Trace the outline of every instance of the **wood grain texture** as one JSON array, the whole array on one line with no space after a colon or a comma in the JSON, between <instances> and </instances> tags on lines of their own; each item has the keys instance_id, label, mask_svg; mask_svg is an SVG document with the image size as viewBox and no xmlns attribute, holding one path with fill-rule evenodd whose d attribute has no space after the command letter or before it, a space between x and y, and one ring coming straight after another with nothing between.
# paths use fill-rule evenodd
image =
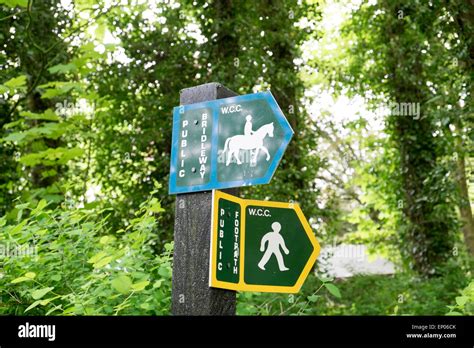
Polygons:
<instances>
[{"instance_id":1,"label":"wood grain texture","mask_svg":"<svg viewBox=\"0 0 474 348\"><path fill-rule=\"evenodd\" d=\"M236 292L209 287L209 262L212 204L212 191L205 191L186 194L179 194L176 198L176 203L174 233L174 252L172 290L172 315L234 315L236 308ZM218 83L210 83L199 86L183 89L180 94L180 104L183 105L235 96L237 94ZM234 195L238 195L238 189L223 190Z\"/></svg>"}]
</instances>

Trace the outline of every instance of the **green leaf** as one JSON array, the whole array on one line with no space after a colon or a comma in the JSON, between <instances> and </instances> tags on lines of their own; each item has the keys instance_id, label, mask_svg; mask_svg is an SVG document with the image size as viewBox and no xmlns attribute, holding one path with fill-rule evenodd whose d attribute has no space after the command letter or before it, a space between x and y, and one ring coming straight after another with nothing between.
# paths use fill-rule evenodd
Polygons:
<instances>
[{"instance_id":1,"label":"green leaf","mask_svg":"<svg viewBox=\"0 0 474 348\"><path fill-rule=\"evenodd\" d=\"M57 310L61 310L62 309L62 305L60 305L52 307L50 310L47 311L45 315L48 316L52 313Z\"/></svg>"},{"instance_id":2,"label":"green leaf","mask_svg":"<svg viewBox=\"0 0 474 348\"><path fill-rule=\"evenodd\" d=\"M62 279L61 275L57 274L58 275L54 275L50 277L51 280L56 281L60 281Z\"/></svg>"},{"instance_id":3,"label":"green leaf","mask_svg":"<svg viewBox=\"0 0 474 348\"><path fill-rule=\"evenodd\" d=\"M100 252L90 258L87 262L90 263L95 263L107 255L107 253L103 251Z\"/></svg>"},{"instance_id":4,"label":"green leaf","mask_svg":"<svg viewBox=\"0 0 474 348\"><path fill-rule=\"evenodd\" d=\"M68 149L63 157L63 161L67 162L68 161L74 158L79 157L84 155L85 151L85 150L78 147L73 147L75 148Z\"/></svg>"},{"instance_id":5,"label":"green leaf","mask_svg":"<svg viewBox=\"0 0 474 348\"><path fill-rule=\"evenodd\" d=\"M42 161L42 156L41 154L31 153L33 154L28 154L21 157L20 156L19 162L27 166L34 166L38 164Z\"/></svg>"},{"instance_id":6,"label":"green leaf","mask_svg":"<svg viewBox=\"0 0 474 348\"><path fill-rule=\"evenodd\" d=\"M27 140L29 141L32 140L45 137L51 139L57 139L70 129L72 125L68 123L64 123L48 122L49 123L44 123L40 126L31 128L25 131L21 132L11 133L7 137L3 138L3 141L10 141L23 142ZM57 151L62 151L69 150L64 148L60 147L55 149L49 149L43 152L45 153Z\"/></svg>"},{"instance_id":7,"label":"green leaf","mask_svg":"<svg viewBox=\"0 0 474 348\"><path fill-rule=\"evenodd\" d=\"M455 299L458 306L462 306L461 307L465 305L469 299L467 296L458 296L460 297L456 297L456 299Z\"/></svg>"},{"instance_id":8,"label":"green leaf","mask_svg":"<svg viewBox=\"0 0 474 348\"><path fill-rule=\"evenodd\" d=\"M28 272L23 276L31 279L34 279L36 277L36 273L32 272Z\"/></svg>"},{"instance_id":9,"label":"green leaf","mask_svg":"<svg viewBox=\"0 0 474 348\"><path fill-rule=\"evenodd\" d=\"M48 204L46 200L44 199L43 199L39 201L37 207L33 210L32 210L31 214L34 215L42 211L47 205Z\"/></svg>"},{"instance_id":10,"label":"green leaf","mask_svg":"<svg viewBox=\"0 0 474 348\"><path fill-rule=\"evenodd\" d=\"M40 305L44 306L48 304L53 300L58 298L61 296L56 296L54 297L42 300L37 300L32 304L25 310L25 313L30 310Z\"/></svg>"},{"instance_id":11,"label":"green leaf","mask_svg":"<svg viewBox=\"0 0 474 348\"><path fill-rule=\"evenodd\" d=\"M99 260L98 262L94 263L93 267L96 268L101 268L105 266L111 262L113 258L112 256L107 256L109 257L105 257Z\"/></svg>"},{"instance_id":12,"label":"green leaf","mask_svg":"<svg viewBox=\"0 0 474 348\"><path fill-rule=\"evenodd\" d=\"M24 132L17 132L13 133L11 133L6 137L5 137L1 140L6 141L20 142L26 137L26 133Z\"/></svg>"},{"instance_id":13,"label":"green leaf","mask_svg":"<svg viewBox=\"0 0 474 348\"><path fill-rule=\"evenodd\" d=\"M73 87L71 86L65 86L61 88L50 88L45 90L41 97L43 99L50 99L54 97L68 93Z\"/></svg>"},{"instance_id":14,"label":"green leaf","mask_svg":"<svg viewBox=\"0 0 474 348\"><path fill-rule=\"evenodd\" d=\"M20 116L25 117L30 119L47 120L53 121L57 121L60 119L53 110L49 109L48 109L43 113L34 113L29 111L25 111L19 113Z\"/></svg>"},{"instance_id":15,"label":"green leaf","mask_svg":"<svg viewBox=\"0 0 474 348\"><path fill-rule=\"evenodd\" d=\"M28 1L29 0L0 0L0 4L4 4L12 8L18 6L23 7L27 7Z\"/></svg>"},{"instance_id":16,"label":"green leaf","mask_svg":"<svg viewBox=\"0 0 474 348\"><path fill-rule=\"evenodd\" d=\"M436 101L442 98L443 97L439 95L437 96L436 96L432 98L431 97L428 101L427 100L425 104L431 103Z\"/></svg>"},{"instance_id":17,"label":"green leaf","mask_svg":"<svg viewBox=\"0 0 474 348\"><path fill-rule=\"evenodd\" d=\"M151 212L158 213L166 211L161 207L161 203L155 198L153 198L150 203L149 211L150 210Z\"/></svg>"},{"instance_id":18,"label":"green leaf","mask_svg":"<svg viewBox=\"0 0 474 348\"><path fill-rule=\"evenodd\" d=\"M4 124L3 128L5 129L9 129L14 127L24 122L24 120L23 119L19 119L19 120L5 124Z\"/></svg>"},{"instance_id":19,"label":"green leaf","mask_svg":"<svg viewBox=\"0 0 474 348\"><path fill-rule=\"evenodd\" d=\"M10 282L10 283L14 284L27 281L31 281L32 279L25 277L19 277L15 279Z\"/></svg>"},{"instance_id":20,"label":"green leaf","mask_svg":"<svg viewBox=\"0 0 474 348\"><path fill-rule=\"evenodd\" d=\"M23 220L10 231L10 235L14 235L20 232L27 223L28 222L27 220Z\"/></svg>"},{"instance_id":21,"label":"green leaf","mask_svg":"<svg viewBox=\"0 0 474 348\"><path fill-rule=\"evenodd\" d=\"M32 291L31 294L31 295L33 298L33 299L37 300L41 298L46 294L55 288L51 287L47 287L42 289Z\"/></svg>"},{"instance_id":22,"label":"green leaf","mask_svg":"<svg viewBox=\"0 0 474 348\"><path fill-rule=\"evenodd\" d=\"M13 78L4 83L4 86L7 86L8 88L13 89L24 87L26 85L26 81L27 79L25 75L20 75L20 76Z\"/></svg>"},{"instance_id":23,"label":"green leaf","mask_svg":"<svg viewBox=\"0 0 474 348\"><path fill-rule=\"evenodd\" d=\"M54 81L46 84L40 85L39 88L44 88L45 90L41 97L43 99L53 98L54 97L65 94L74 89L81 91L83 90L83 84L78 82L70 82Z\"/></svg>"},{"instance_id":24,"label":"green leaf","mask_svg":"<svg viewBox=\"0 0 474 348\"><path fill-rule=\"evenodd\" d=\"M148 310L152 309L151 305L148 303L142 303L140 306L140 308L147 310Z\"/></svg>"},{"instance_id":25,"label":"green leaf","mask_svg":"<svg viewBox=\"0 0 474 348\"><path fill-rule=\"evenodd\" d=\"M112 280L111 284L114 289L119 292L123 294L127 294L130 290L132 285L132 281L129 277L125 275L121 275Z\"/></svg>"},{"instance_id":26,"label":"green leaf","mask_svg":"<svg viewBox=\"0 0 474 348\"><path fill-rule=\"evenodd\" d=\"M98 24L96 29L95 32L96 39L100 41L103 41L104 36L106 27L104 24Z\"/></svg>"},{"instance_id":27,"label":"green leaf","mask_svg":"<svg viewBox=\"0 0 474 348\"><path fill-rule=\"evenodd\" d=\"M53 177L53 176L57 175L57 171L53 169L49 169L51 170L46 170L41 173L41 178Z\"/></svg>"},{"instance_id":28,"label":"green leaf","mask_svg":"<svg viewBox=\"0 0 474 348\"><path fill-rule=\"evenodd\" d=\"M158 271L158 274L163 277L165 278L169 278L171 277L171 273L169 267L163 266L161 266Z\"/></svg>"},{"instance_id":29,"label":"green leaf","mask_svg":"<svg viewBox=\"0 0 474 348\"><path fill-rule=\"evenodd\" d=\"M149 281L145 280L144 281L138 282L132 285L132 289L137 292L144 290L150 283Z\"/></svg>"},{"instance_id":30,"label":"green leaf","mask_svg":"<svg viewBox=\"0 0 474 348\"><path fill-rule=\"evenodd\" d=\"M341 298L341 294L339 289L333 284L329 283L324 283L324 285L331 294L336 297Z\"/></svg>"},{"instance_id":31,"label":"green leaf","mask_svg":"<svg viewBox=\"0 0 474 348\"><path fill-rule=\"evenodd\" d=\"M71 306L73 307L70 307L64 310L62 314L65 315L69 315L67 314L74 313L76 310L76 306Z\"/></svg>"},{"instance_id":32,"label":"green leaf","mask_svg":"<svg viewBox=\"0 0 474 348\"><path fill-rule=\"evenodd\" d=\"M58 297L62 297L58 295L59 296L51 297L53 298L44 299L40 301L40 305L44 306L48 304L55 299L60 298Z\"/></svg>"},{"instance_id":33,"label":"green leaf","mask_svg":"<svg viewBox=\"0 0 474 348\"><path fill-rule=\"evenodd\" d=\"M31 153L20 157L19 162L27 166L34 166L41 163L50 164L65 164L70 160L76 157L82 156L84 154L84 150L76 147L69 149L61 147L56 148L50 148L44 151L36 153Z\"/></svg>"},{"instance_id":34,"label":"green leaf","mask_svg":"<svg viewBox=\"0 0 474 348\"><path fill-rule=\"evenodd\" d=\"M99 243L105 245L111 243L115 240L117 239L113 236L104 236L100 238Z\"/></svg>"},{"instance_id":35,"label":"green leaf","mask_svg":"<svg viewBox=\"0 0 474 348\"><path fill-rule=\"evenodd\" d=\"M32 309L39 305L41 301L42 300L38 300L34 302L33 302L30 306L26 308L25 312L27 312Z\"/></svg>"},{"instance_id":36,"label":"green leaf","mask_svg":"<svg viewBox=\"0 0 474 348\"><path fill-rule=\"evenodd\" d=\"M307 297L308 301L313 302L313 303L317 301L317 299L321 296L319 296L315 294L314 294L312 295L311 295Z\"/></svg>"},{"instance_id":37,"label":"green leaf","mask_svg":"<svg viewBox=\"0 0 474 348\"><path fill-rule=\"evenodd\" d=\"M61 74L69 72L73 72L77 70L77 66L73 63L68 63L70 64L59 64L52 67L47 70L52 74L57 74L55 73Z\"/></svg>"}]
</instances>

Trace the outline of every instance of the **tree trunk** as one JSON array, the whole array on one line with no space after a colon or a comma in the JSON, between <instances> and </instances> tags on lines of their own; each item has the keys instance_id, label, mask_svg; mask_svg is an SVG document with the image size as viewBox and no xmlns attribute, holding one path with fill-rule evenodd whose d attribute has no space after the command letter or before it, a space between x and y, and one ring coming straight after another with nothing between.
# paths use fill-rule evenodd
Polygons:
<instances>
[{"instance_id":1,"label":"tree trunk","mask_svg":"<svg viewBox=\"0 0 474 348\"><path fill-rule=\"evenodd\" d=\"M462 139L463 123L461 118L457 118L456 127L460 133L457 138L458 156L457 162L458 180L460 195L460 199L459 206L461 218L463 225L462 229L467 249L470 255L474 257L474 222L470 202L468 188L468 182L466 174L465 149L465 145ZM457 12L456 21L459 28L459 34L462 42L465 42L468 54L464 59L463 69L467 77L472 77L472 73L474 65L474 46L473 41L474 27L473 23L474 17L474 1L472 0L469 3L468 1L462 11ZM474 86L471 82L473 78L468 78L468 90L471 100L474 93ZM469 109L469 104L465 106ZM451 4L447 2L448 7ZM469 115L469 111L465 114Z\"/></svg>"},{"instance_id":2,"label":"tree trunk","mask_svg":"<svg viewBox=\"0 0 474 348\"><path fill-rule=\"evenodd\" d=\"M474 256L474 222L470 203L469 196L466 173L465 162L465 158L463 154L459 154L457 161L458 179L460 194L460 200L459 207L460 211L461 219L463 223L462 229L465 241L468 251L471 256ZM460 138L458 142L461 142Z\"/></svg>"}]
</instances>

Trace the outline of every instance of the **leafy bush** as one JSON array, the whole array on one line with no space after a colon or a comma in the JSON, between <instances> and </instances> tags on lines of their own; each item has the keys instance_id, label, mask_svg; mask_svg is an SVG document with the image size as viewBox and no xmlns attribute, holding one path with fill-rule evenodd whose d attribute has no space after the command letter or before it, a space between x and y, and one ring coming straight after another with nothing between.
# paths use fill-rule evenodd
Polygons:
<instances>
[{"instance_id":1,"label":"leafy bush","mask_svg":"<svg viewBox=\"0 0 474 348\"><path fill-rule=\"evenodd\" d=\"M393 275L360 275L345 279L338 280L327 284L336 285L343 296L339 296L326 287L326 291L322 291L321 282L314 274L310 274L300 292L294 295L282 294L247 293L239 294L238 314L254 315L443 315L446 311L446 306L454 301L464 301L465 294L457 298L459 289L465 287L468 281L465 271L454 263L444 268L442 277L428 278L417 276L412 272L404 272Z\"/></svg>"},{"instance_id":2,"label":"leafy bush","mask_svg":"<svg viewBox=\"0 0 474 348\"><path fill-rule=\"evenodd\" d=\"M238 293L237 314L244 315L311 315L318 314L313 310L321 303L331 302L333 298L341 298L341 292L338 287L331 282L330 279L318 278L313 274L309 274L308 278L299 293L295 294L284 294L266 293L248 292Z\"/></svg>"},{"instance_id":3,"label":"leafy bush","mask_svg":"<svg viewBox=\"0 0 474 348\"><path fill-rule=\"evenodd\" d=\"M84 209L69 210L63 206L50 210L46 201L42 200L32 209L29 204L20 204L16 206L18 212L16 221L10 222L4 217L0 219L0 247L3 252L0 259L0 314L31 315L154 315L169 314L171 286L172 243L166 244L164 252L158 256L153 249L156 223L155 214L164 211L156 198L150 197L135 214L136 218L131 220L128 226L119 230L110 230L108 219L108 210L95 211Z\"/></svg>"},{"instance_id":4,"label":"leafy bush","mask_svg":"<svg viewBox=\"0 0 474 348\"><path fill-rule=\"evenodd\" d=\"M455 297L456 305L452 306L448 306L449 310L448 315L474 315L474 281L471 281L467 287L461 291L461 296Z\"/></svg>"}]
</instances>

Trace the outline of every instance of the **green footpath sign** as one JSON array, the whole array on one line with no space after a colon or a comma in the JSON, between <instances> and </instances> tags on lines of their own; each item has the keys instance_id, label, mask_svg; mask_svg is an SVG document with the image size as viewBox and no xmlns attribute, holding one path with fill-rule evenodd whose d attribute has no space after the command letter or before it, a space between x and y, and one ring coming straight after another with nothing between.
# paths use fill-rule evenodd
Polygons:
<instances>
[{"instance_id":1,"label":"green footpath sign","mask_svg":"<svg viewBox=\"0 0 474 348\"><path fill-rule=\"evenodd\" d=\"M294 293L298 292L311 269L320 251L320 247L309 224L297 204L289 203L262 201L241 199L216 190L213 193L213 208L210 262L210 286L225 289L245 291L277 292Z\"/></svg>"}]
</instances>

